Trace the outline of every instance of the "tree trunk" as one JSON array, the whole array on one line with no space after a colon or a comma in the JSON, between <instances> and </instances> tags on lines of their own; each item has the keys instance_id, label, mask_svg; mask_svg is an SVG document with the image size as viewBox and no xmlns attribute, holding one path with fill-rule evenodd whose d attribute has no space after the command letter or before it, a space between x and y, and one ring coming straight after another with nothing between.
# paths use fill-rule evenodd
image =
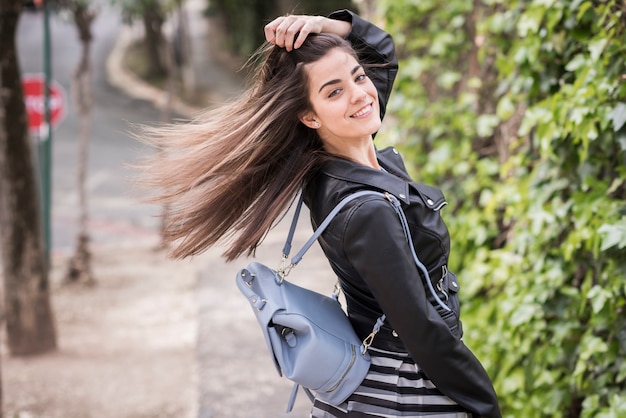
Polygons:
<instances>
[{"instance_id":1,"label":"tree trunk","mask_svg":"<svg viewBox=\"0 0 626 418\"><path fill-rule=\"evenodd\" d=\"M78 65L73 74L72 82L73 99L79 118L79 125L77 167L77 185L79 193L79 216L75 252L69 263L66 280L72 282L83 282L87 284L94 284L95 280L92 273L91 264L91 253L89 247L90 240L87 228L87 220L88 216L86 183L89 141L92 124L93 93L92 84L92 72L90 58L90 51L92 39L91 25L95 17L95 12L91 11L85 6L75 3L73 7L74 20L78 31L82 49L81 57Z\"/></svg>"},{"instance_id":2,"label":"tree trunk","mask_svg":"<svg viewBox=\"0 0 626 418\"><path fill-rule=\"evenodd\" d=\"M182 89L184 93L184 97L190 100L195 101L197 94L195 75L193 70L191 57L192 49L191 40L189 34L189 27L184 5L184 0L180 0L176 5L176 20L174 40L175 64L180 70L180 79L182 83Z\"/></svg>"},{"instance_id":3,"label":"tree trunk","mask_svg":"<svg viewBox=\"0 0 626 418\"><path fill-rule=\"evenodd\" d=\"M0 111L1 117L0 134L0 243L4 281L5 312L7 324L7 335L9 351L14 355L26 355L42 353L56 348L56 334L50 300L47 262L44 249L38 193L28 133L28 127L15 41L15 35L22 2L11 0L0 0Z\"/></svg>"},{"instance_id":4,"label":"tree trunk","mask_svg":"<svg viewBox=\"0 0 626 418\"><path fill-rule=\"evenodd\" d=\"M3 97L3 93L4 89L0 87L3 90L0 90L0 144L5 144L7 141L7 135L5 127L5 113ZM2 380L1 360L0 362L0 418L4 417L3 416L3 412L4 408L2 385L3 379ZM2 75L2 71L0 71L0 85L4 87ZM0 348L2 345L2 332L0 329ZM2 315L0 312L0 324L2 324ZM2 222L2 216L0 213L0 222ZM2 248L0 247L0 256L2 253ZM2 189L0 185L0 193L1 195ZM0 9L0 14L4 11ZM1 202L2 198L0 194L0 202ZM0 240L0 245L3 243ZM0 16L0 22L2 22L1 18ZM2 263L0 260L0 266Z\"/></svg>"},{"instance_id":5,"label":"tree trunk","mask_svg":"<svg viewBox=\"0 0 626 418\"><path fill-rule=\"evenodd\" d=\"M162 52L163 39L162 28L164 20L162 12L158 3L154 1L154 4L150 4L146 6L143 12L143 21L145 37L145 47L146 55L149 65L149 77L162 77L167 72L162 57Z\"/></svg>"},{"instance_id":6,"label":"tree trunk","mask_svg":"<svg viewBox=\"0 0 626 418\"><path fill-rule=\"evenodd\" d=\"M171 122L172 112L172 103L177 91L177 83L180 78L178 62L184 63L186 58L184 53L181 48L179 56L180 61L177 60L176 43L183 40L176 37L181 35L177 32L181 27L175 29L171 40L164 40L166 69L167 74L166 91L166 102L161 114L161 122L166 123ZM167 248L167 244L163 239L165 230L169 216L170 206L166 203L162 208L160 232L161 240L159 247L161 249ZM157 151L161 154L166 154L167 150L163 147L159 146Z\"/></svg>"}]
</instances>

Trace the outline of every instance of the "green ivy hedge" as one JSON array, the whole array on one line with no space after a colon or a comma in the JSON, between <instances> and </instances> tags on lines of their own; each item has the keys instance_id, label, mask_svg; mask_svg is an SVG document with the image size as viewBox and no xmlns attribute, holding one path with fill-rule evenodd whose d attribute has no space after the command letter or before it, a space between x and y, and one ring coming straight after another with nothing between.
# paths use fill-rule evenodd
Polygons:
<instances>
[{"instance_id":1,"label":"green ivy hedge","mask_svg":"<svg viewBox=\"0 0 626 418\"><path fill-rule=\"evenodd\" d=\"M450 267L460 275L467 344L475 351L493 378L506 417L626 417L626 3L619 0L386 0L379 5L388 30L395 35L401 60L401 68L383 137L401 147L417 180L442 187L450 204L443 212L454 239Z\"/></svg>"}]
</instances>

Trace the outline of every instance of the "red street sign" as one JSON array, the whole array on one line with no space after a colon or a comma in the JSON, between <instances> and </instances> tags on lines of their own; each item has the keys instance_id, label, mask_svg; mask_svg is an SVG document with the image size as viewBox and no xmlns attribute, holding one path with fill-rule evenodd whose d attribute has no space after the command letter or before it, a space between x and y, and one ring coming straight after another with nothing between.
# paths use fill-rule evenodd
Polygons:
<instances>
[{"instance_id":1,"label":"red street sign","mask_svg":"<svg viewBox=\"0 0 626 418\"><path fill-rule=\"evenodd\" d=\"M45 127L45 96L44 92L45 78L42 74L26 74L22 76L22 84L24 92L24 98L28 116L29 128L30 134L39 134ZM50 123L53 128L61 122L65 115L65 93L61 85L52 79L49 86L49 97Z\"/></svg>"}]
</instances>

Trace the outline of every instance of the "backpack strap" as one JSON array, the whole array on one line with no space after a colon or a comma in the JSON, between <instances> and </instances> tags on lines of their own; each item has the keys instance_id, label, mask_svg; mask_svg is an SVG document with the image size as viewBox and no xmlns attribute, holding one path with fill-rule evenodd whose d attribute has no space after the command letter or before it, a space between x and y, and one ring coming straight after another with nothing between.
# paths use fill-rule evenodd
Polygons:
<instances>
[{"instance_id":1,"label":"backpack strap","mask_svg":"<svg viewBox=\"0 0 626 418\"><path fill-rule=\"evenodd\" d=\"M369 195L373 195L381 197L390 202L400 221L415 263L418 268L423 274L429 290L432 295L438 304L448 311L451 310L439 297L433 287L428 270L420 260L415 251L407 219L401 207L401 203L395 196L390 193L384 193L372 190L362 190L346 197L337 204L326 217L302 247L292 259L288 266L287 263L295 231L301 210L303 201L303 194L300 195L291 224L287 239L283 248L283 263L278 272L282 279L300 262L304 255L329 225L337 214L351 201L363 196ZM383 314L376 322L373 327L372 332L364 339L361 349L364 356L387 317ZM287 412L291 411L294 405L300 384L295 383L288 403ZM314 396L308 388L304 388L306 394L313 402Z\"/></svg>"},{"instance_id":2,"label":"backpack strap","mask_svg":"<svg viewBox=\"0 0 626 418\"><path fill-rule=\"evenodd\" d=\"M346 204L360 197L368 195L377 195L386 198L388 201L387 195L382 193L371 190L361 190L363 191L356 192L346 197L337 204L326 217L299 251L291 260L291 268L292 268L299 263L304 255L329 225L337 214L341 211ZM291 244L299 217L303 201L303 197L301 193L293 218L287 240L283 249L283 258L288 258L291 248Z\"/></svg>"},{"instance_id":3,"label":"backpack strap","mask_svg":"<svg viewBox=\"0 0 626 418\"><path fill-rule=\"evenodd\" d=\"M283 266L279 269L279 273L284 278L292 268L300 262L303 256L324 231L345 205L353 200L366 195L373 195L381 197L389 201L399 218L413 258L416 265L423 275L428 289L436 302L440 306L446 311L452 310L441 299L437 294L432 284L428 270L418 257L416 253L407 220L400 202L395 196L390 193L384 193L372 190L362 190L346 197L338 203L326 217L308 240L292 259L288 266L286 262L291 249L291 245L303 202L303 198L302 194L300 195L288 237L283 250Z\"/></svg>"}]
</instances>

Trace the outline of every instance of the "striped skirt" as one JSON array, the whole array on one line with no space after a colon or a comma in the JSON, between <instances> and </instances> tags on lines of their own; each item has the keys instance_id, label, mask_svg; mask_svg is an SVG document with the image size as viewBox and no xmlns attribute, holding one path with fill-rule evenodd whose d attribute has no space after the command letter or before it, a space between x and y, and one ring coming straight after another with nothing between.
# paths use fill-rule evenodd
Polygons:
<instances>
[{"instance_id":1,"label":"striped skirt","mask_svg":"<svg viewBox=\"0 0 626 418\"><path fill-rule=\"evenodd\" d=\"M318 399L315 400L311 414L311 418L322 418L345 417L355 418L366 417L420 417L431 416L439 418L470 418L471 414L440 392L407 354L385 351L370 347L369 352L372 360L370 369L365 379L359 387L345 402L338 406L329 405Z\"/></svg>"}]
</instances>

